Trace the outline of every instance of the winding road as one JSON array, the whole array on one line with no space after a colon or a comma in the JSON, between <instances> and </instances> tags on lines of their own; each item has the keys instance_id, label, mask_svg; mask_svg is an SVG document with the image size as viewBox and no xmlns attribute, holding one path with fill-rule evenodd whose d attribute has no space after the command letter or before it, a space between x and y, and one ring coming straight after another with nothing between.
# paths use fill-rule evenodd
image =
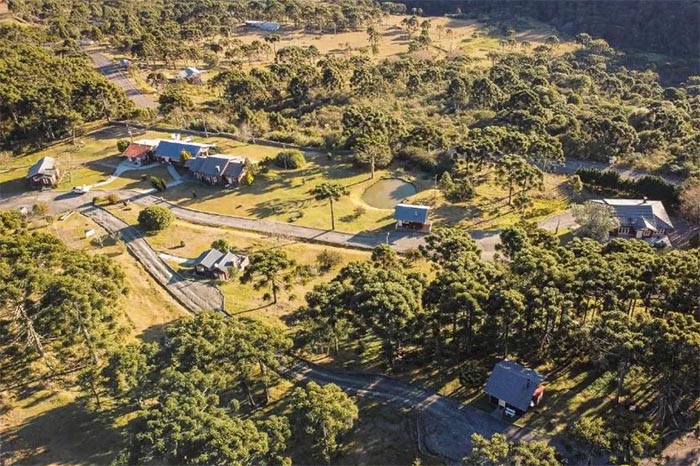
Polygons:
<instances>
[{"instance_id":1,"label":"winding road","mask_svg":"<svg viewBox=\"0 0 700 466\"><path fill-rule=\"evenodd\" d=\"M102 53L97 51L86 51L92 60L96 68L108 79L118 86L122 88L126 94L134 103L139 108L147 108L156 109L157 105L153 99L136 87L131 80L122 69L122 68L114 63Z\"/></svg>"},{"instance_id":2,"label":"winding road","mask_svg":"<svg viewBox=\"0 0 700 466\"><path fill-rule=\"evenodd\" d=\"M471 436L475 432L487 438L496 433L503 433L511 440L544 441L557 449L561 455L567 459L569 465L583 464L580 458L571 451L560 437L546 437L534 431L510 424L468 405L463 405L453 399L444 397L424 388L381 375L361 373L337 372L323 368L302 360L297 360L280 371L286 377L303 382L313 381L321 384L335 383L345 391L357 396L374 398L393 405L408 407L416 411L418 423L418 438L423 450L446 461L450 464L461 464L462 459L470 453L472 447ZM594 464L607 464L602 457Z\"/></svg>"},{"instance_id":3,"label":"winding road","mask_svg":"<svg viewBox=\"0 0 700 466\"><path fill-rule=\"evenodd\" d=\"M86 216L112 234L117 234L125 243L130 253L142 264L149 274L178 300L185 307L192 312L196 313L211 309L224 311L224 300L223 295L217 287L207 282L186 279L171 269L150 246L137 229L127 224L105 209L92 206L82 206L76 210Z\"/></svg>"}]
</instances>

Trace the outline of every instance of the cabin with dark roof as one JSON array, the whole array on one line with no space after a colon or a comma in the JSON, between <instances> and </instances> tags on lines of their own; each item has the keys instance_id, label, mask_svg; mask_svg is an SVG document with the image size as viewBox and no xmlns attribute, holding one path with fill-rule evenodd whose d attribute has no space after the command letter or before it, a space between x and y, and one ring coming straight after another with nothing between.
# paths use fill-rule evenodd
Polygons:
<instances>
[{"instance_id":1,"label":"cabin with dark roof","mask_svg":"<svg viewBox=\"0 0 700 466\"><path fill-rule=\"evenodd\" d=\"M182 156L182 152L187 152L191 158L194 158L207 155L212 145L187 141L173 140L160 140L154 152L153 157L158 162L169 164L174 164L183 163Z\"/></svg>"},{"instance_id":2,"label":"cabin with dark roof","mask_svg":"<svg viewBox=\"0 0 700 466\"><path fill-rule=\"evenodd\" d=\"M229 251L223 252L216 249L211 249L202 253L195 261L194 266L194 270L196 274L223 281L228 280L232 270L242 271L249 264L249 260L247 256L239 255L233 253Z\"/></svg>"},{"instance_id":3,"label":"cabin with dark roof","mask_svg":"<svg viewBox=\"0 0 700 466\"><path fill-rule=\"evenodd\" d=\"M620 225L617 229L611 232L611 236L625 238L645 239L664 236L673 231L674 227L661 201L657 201L645 199L604 199L591 201L591 202L608 206L613 217L617 218Z\"/></svg>"},{"instance_id":4,"label":"cabin with dark roof","mask_svg":"<svg viewBox=\"0 0 700 466\"><path fill-rule=\"evenodd\" d=\"M61 177L61 172L55 159L51 157L43 157L36 162L28 171L26 178L30 187L34 189L39 189L47 187L54 187L58 185Z\"/></svg>"},{"instance_id":5,"label":"cabin with dark roof","mask_svg":"<svg viewBox=\"0 0 700 466\"><path fill-rule=\"evenodd\" d=\"M515 414L522 414L530 408L538 405L541 401L544 393L543 376L535 371L513 361L504 360L496 364L485 386L485 390L490 402L497 405L505 411Z\"/></svg>"},{"instance_id":6,"label":"cabin with dark roof","mask_svg":"<svg viewBox=\"0 0 700 466\"><path fill-rule=\"evenodd\" d=\"M195 178L205 183L212 185L239 185L243 179L246 173L245 158L221 154L204 157L198 157L187 161L185 165Z\"/></svg>"},{"instance_id":7,"label":"cabin with dark roof","mask_svg":"<svg viewBox=\"0 0 700 466\"><path fill-rule=\"evenodd\" d=\"M427 233L431 231L432 223L428 221L429 211L429 206L402 204L398 204L395 208L395 219L397 220L396 229L405 229Z\"/></svg>"}]
</instances>

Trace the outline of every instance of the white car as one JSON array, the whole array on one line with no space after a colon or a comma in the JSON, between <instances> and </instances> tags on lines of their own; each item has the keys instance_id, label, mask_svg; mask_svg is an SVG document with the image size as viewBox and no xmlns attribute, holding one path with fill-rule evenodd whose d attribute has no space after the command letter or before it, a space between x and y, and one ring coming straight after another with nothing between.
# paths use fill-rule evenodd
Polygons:
<instances>
[{"instance_id":1,"label":"white car","mask_svg":"<svg viewBox=\"0 0 700 466\"><path fill-rule=\"evenodd\" d=\"M76 187L73 187L71 192L77 194L84 194L89 192L90 190L90 186L80 186Z\"/></svg>"}]
</instances>

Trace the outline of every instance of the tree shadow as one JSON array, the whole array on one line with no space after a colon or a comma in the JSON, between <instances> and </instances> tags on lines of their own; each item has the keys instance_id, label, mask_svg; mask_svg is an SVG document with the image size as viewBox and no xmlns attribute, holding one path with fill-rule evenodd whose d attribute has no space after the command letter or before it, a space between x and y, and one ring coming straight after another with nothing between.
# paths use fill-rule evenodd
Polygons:
<instances>
[{"instance_id":1,"label":"tree shadow","mask_svg":"<svg viewBox=\"0 0 700 466\"><path fill-rule=\"evenodd\" d=\"M98 413L87 410L83 405L75 401L28 418L23 424L4 430L4 453L10 458L16 459L19 464L73 464L78 465L109 464L120 449L124 440L121 434Z\"/></svg>"}]
</instances>

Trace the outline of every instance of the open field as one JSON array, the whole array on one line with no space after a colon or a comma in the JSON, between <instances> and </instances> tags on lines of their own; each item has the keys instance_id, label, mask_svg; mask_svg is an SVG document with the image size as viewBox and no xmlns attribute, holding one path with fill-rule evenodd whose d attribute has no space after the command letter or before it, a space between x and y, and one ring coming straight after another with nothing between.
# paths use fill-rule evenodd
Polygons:
<instances>
[{"instance_id":1,"label":"open field","mask_svg":"<svg viewBox=\"0 0 700 466\"><path fill-rule=\"evenodd\" d=\"M226 311L236 316L257 318L275 323L303 302L304 294L312 289L314 285L329 280L343 266L349 262L369 258L368 252L300 242L287 238L266 236L250 232L229 229L208 227L177 220L169 228L162 232L148 236L147 240L156 251L183 258L196 258L204 251L210 248L212 242L218 239L225 239L236 247L235 252L247 255L270 248L280 248L301 265L315 265L318 254L325 250L338 252L343 259L333 270L313 277L306 283L294 282L290 290L281 292L277 304L272 304L261 299L266 290L255 290L251 284L240 284L237 277L221 284L225 299ZM128 223L136 225L139 208L133 204L127 207L117 206L110 207L111 211ZM188 274L191 269L183 266L182 271ZM179 264L171 263L176 269Z\"/></svg>"}]
</instances>

